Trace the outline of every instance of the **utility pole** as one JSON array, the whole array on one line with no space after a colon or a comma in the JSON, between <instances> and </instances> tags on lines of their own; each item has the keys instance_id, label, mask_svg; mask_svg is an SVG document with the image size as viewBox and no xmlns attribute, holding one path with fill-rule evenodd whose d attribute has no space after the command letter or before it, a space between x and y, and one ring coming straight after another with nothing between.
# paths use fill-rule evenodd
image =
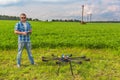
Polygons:
<instances>
[{"instance_id":1,"label":"utility pole","mask_svg":"<svg viewBox=\"0 0 120 80\"><path fill-rule=\"evenodd\" d=\"M92 19L92 12L90 15L90 23Z\"/></svg>"},{"instance_id":2,"label":"utility pole","mask_svg":"<svg viewBox=\"0 0 120 80\"><path fill-rule=\"evenodd\" d=\"M87 22L91 22L92 18L92 13L88 13L90 14L87 14Z\"/></svg>"},{"instance_id":3,"label":"utility pole","mask_svg":"<svg viewBox=\"0 0 120 80\"><path fill-rule=\"evenodd\" d=\"M89 22L89 15L88 13L86 18L87 22Z\"/></svg>"},{"instance_id":4,"label":"utility pole","mask_svg":"<svg viewBox=\"0 0 120 80\"><path fill-rule=\"evenodd\" d=\"M84 22L83 20L84 12L84 5L82 5L82 17L81 24L85 23Z\"/></svg>"}]
</instances>

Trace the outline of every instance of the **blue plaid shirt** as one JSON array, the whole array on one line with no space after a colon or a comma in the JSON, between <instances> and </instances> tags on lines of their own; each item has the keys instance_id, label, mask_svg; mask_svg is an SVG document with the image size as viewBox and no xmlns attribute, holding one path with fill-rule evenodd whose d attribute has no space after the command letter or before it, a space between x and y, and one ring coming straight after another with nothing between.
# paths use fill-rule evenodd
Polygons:
<instances>
[{"instance_id":1,"label":"blue plaid shirt","mask_svg":"<svg viewBox=\"0 0 120 80\"><path fill-rule=\"evenodd\" d=\"M15 29L16 30L22 32L27 32L31 30L31 26L29 22L26 22L26 29L24 26L22 22L21 21L17 23L16 22ZM18 35L18 42L30 42L30 35L28 34L26 35Z\"/></svg>"}]
</instances>

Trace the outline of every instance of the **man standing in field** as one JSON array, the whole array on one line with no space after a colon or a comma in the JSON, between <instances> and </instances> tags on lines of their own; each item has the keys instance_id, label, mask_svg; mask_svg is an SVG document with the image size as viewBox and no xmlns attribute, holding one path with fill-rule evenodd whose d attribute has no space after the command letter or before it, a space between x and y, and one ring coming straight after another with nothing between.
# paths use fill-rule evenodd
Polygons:
<instances>
[{"instance_id":1,"label":"man standing in field","mask_svg":"<svg viewBox=\"0 0 120 80\"><path fill-rule=\"evenodd\" d=\"M18 34L18 48L17 61L17 66L20 67L21 63L21 57L24 46L25 46L28 54L29 59L32 65L33 63L34 65L34 61L31 53L31 48L30 35L32 31L30 23L29 24L26 20L26 14L25 13L21 13L20 16L20 20L15 26L14 33L17 34Z\"/></svg>"}]
</instances>

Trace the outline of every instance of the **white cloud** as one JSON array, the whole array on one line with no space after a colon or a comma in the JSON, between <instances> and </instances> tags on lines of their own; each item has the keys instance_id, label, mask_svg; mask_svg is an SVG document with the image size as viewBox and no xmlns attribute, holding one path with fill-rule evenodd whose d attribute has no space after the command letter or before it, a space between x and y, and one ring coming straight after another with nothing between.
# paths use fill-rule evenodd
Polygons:
<instances>
[{"instance_id":1,"label":"white cloud","mask_svg":"<svg viewBox=\"0 0 120 80\"><path fill-rule=\"evenodd\" d=\"M108 8L108 11L110 11L114 12L119 10L120 8L120 6L116 5L110 5L112 6L108 6L107 10Z\"/></svg>"},{"instance_id":2,"label":"white cloud","mask_svg":"<svg viewBox=\"0 0 120 80\"><path fill-rule=\"evenodd\" d=\"M64 0L33 0L35 1L46 2L55 2L66 1Z\"/></svg>"},{"instance_id":3,"label":"white cloud","mask_svg":"<svg viewBox=\"0 0 120 80\"><path fill-rule=\"evenodd\" d=\"M98 0L100 1L94 0L23 0L25 1L17 0L0 0L0 5L6 5L13 4L17 4L18 5L11 6L12 5L5 7L0 7L1 14L7 15L18 16L21 12L25 12L28 16L29 17L36 18L44 20L49 19L80 19L81 15L81 10L82 12L81 7L82 9L81 5L85 4L84 15L86 18L87 14L91 14L90 13L94 16L93 17L92 19L97 20L106 20L108 19L109 21L109 16L115 14L113 15L117 15L113 17L120 16L120 5L118 5L120 1L118 0L110 1L109 3L109 0ZM22 6L18 6L19 3L20 5L22 2ZM107 16L108 16L108 17L104 17ZM110 18L112 18L111 16Z\"/></svg>"},{"instance_id":4,"label":"white cloud","mask_svg":"<svg viewBox=\"0 0 120 80\"><path fill-rule=\"evenodd\" d=\"M0 0L0 5L7 5L17 3L21 0Z\"/></svg>"},{"instance_id":5,"label":"white cloud","mask_svg":"<svg viewBox=\"0 0 120 80\"><path fill-rule=\"evenodd\" d=\"M33 1L46 2L66 2L75 1L77 0L33 0Z\"/></svg>"}]
</instances>

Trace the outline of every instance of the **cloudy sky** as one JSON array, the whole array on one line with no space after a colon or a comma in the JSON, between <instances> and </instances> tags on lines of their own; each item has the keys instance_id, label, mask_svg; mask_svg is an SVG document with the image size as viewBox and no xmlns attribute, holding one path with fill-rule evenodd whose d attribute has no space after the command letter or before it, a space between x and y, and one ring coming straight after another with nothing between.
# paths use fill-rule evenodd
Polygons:
<instances>
[{"instance_id":1,"label":"cloudy sky","mask_svg":"<svg viewBox=\"0 0 120 80\"><path fill-rule=\"evenodd\" d=\"M120 0L0 0L0 15L4 15L17 16L22 12L26 13L29 18L37 18L43 20L45 20L50 19L48 20L55 19L77 19L81 20L81 15L82 7L80 6L84 5L84 20L86 20L88 15L91 14L92 14L92 20L111 20L120 20Z\"/></svg>"}]
</instances>

